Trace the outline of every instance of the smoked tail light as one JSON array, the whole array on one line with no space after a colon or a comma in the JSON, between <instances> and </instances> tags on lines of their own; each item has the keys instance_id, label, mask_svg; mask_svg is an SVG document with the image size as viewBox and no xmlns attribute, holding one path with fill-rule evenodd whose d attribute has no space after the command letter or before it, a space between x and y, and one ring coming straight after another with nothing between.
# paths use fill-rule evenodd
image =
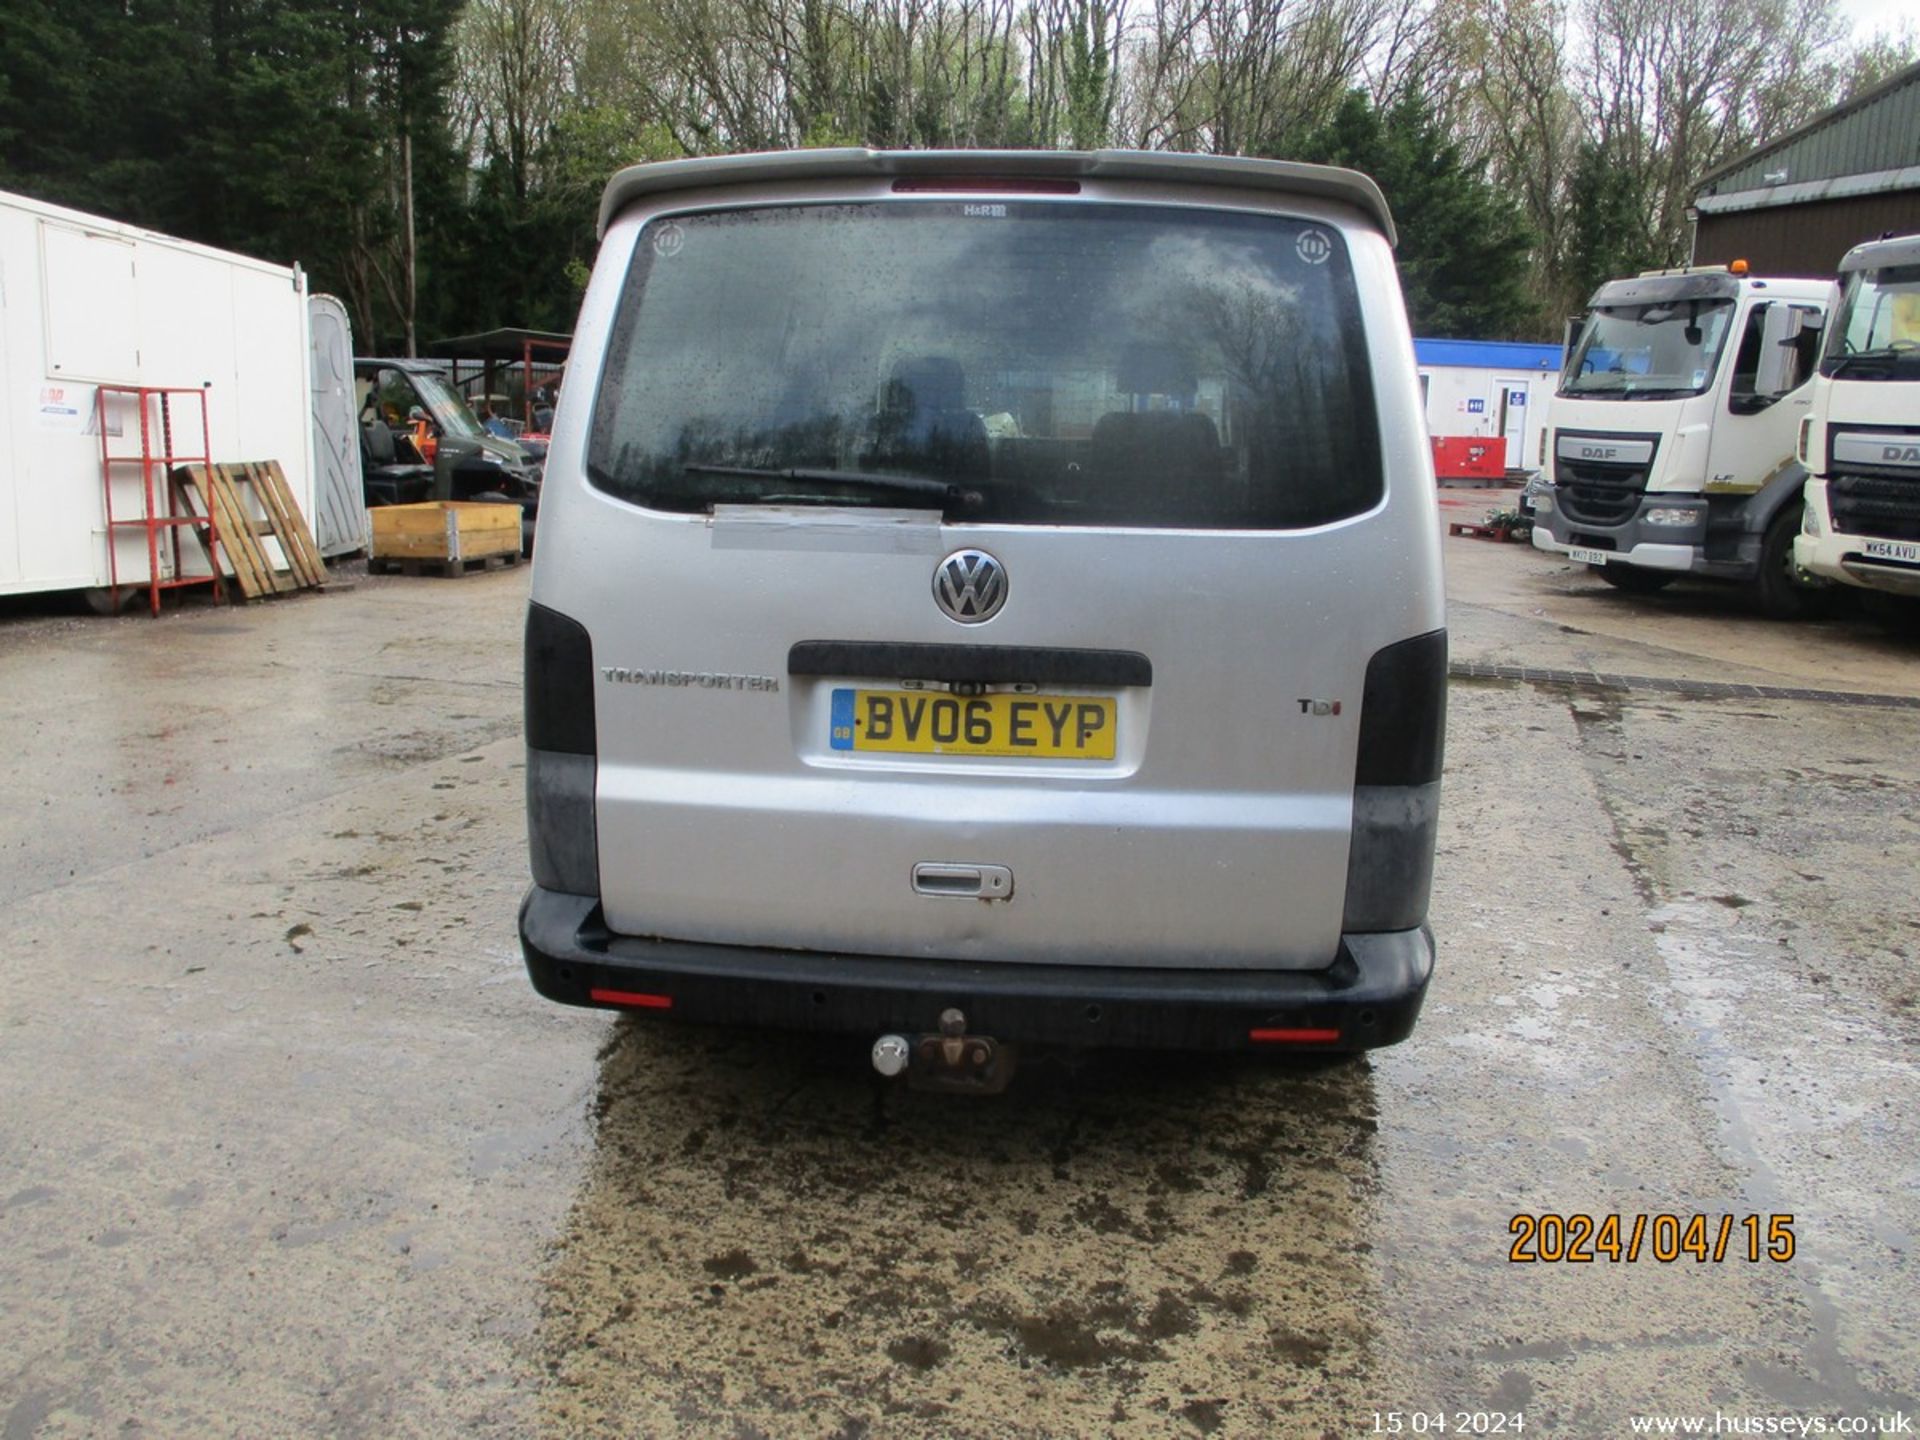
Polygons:
<instances>
[{"instance_id":1,"label":"smoked tail light","mask_svg":"<svg viewBox=\"0 0 1920 1440\"><path fill-rule=\"evenodd\" d=\"M1447 683L1447 634L1443 628L1384 647L1371 657L1365 675L1355 783L1357 787L1422 785L1440 780L1445 730Z\"/></svg>"},{"instance_id":2,"label":"smoked tail light","mask_svg":"<svg viewBox=\"0 0 1920 1440\"><path fill-rule=\"evenodd\" d=\"M581 896L599 894L595 808L597 734L594 708L592 639L578 621L535 602L529 606L525 632L524 669L527 811L530 868L536 885Z\"/></svg>"},{"instance_id":3,"label":"smoked tail light","mask_svg":"<svg viewBox=\"0 0 1920 1440\"><path fill-rule=\"evenodd\" d=\"M1430 897L1445 733L1447 686L1447 634L1442 628L1382 648L1369 660L1364 685L1355 773L1352 827L1342 931L1356 933L1410 930L1425 922Z\"/></svg>"},{"instance_id":4,"label":"smoked tail light","mask_svg":"<svg viewBox=\"0 0 1920 1440\"><path fill-rule=\"evenodd\" d=\"M593 702L593 657L591 636L581 622L534 602L528 608L525 632L524 671L524 714L526 742L530 748L560 753L594 755L597 743Z\"/></svg>"}]
</instances>

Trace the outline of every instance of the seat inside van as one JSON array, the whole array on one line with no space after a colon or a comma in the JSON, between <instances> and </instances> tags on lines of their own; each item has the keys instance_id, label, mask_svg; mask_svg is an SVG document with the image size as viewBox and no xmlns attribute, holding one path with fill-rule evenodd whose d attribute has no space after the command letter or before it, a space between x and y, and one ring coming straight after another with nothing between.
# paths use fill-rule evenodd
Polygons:
<instances>
[{"instance_id":1,"label":"seat inside van","mask_svg":"<svg viewBox=\"0 0 1920 1440\"><path fill-rule=\"evenodd\" d=\"M1096 422L1092 437L1092 472L1100 489L1143 514L1191 513L1195 487L1211 487L1221 476L1222 454L1215 422L1202 412L1146 411L1108 413Z\"/></svg>"},{"instance_id":2,"label":"seat inside van","mask_svg":"<svg viewBox=\"0 0 1920 1440\"><path fill-rule=\"evenodd\" d=\"M926 356L901 359L895 363L881 393L873 465L878 469L907 465L941 478L985 479L989 465L988 434L983 418L965 406L965 372L958 361L949 357Z\"/></svg>"}]
</instances>

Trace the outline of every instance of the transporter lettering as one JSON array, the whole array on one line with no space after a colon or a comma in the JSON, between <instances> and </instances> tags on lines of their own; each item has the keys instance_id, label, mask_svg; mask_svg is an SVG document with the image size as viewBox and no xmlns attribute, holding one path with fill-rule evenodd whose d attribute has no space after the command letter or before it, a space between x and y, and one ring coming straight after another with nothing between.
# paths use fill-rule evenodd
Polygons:
<instances>
[{"instance_id":1,"label":"transporter lettering","mask_svg":"<svg viewBox=\"0 0 1920 1440\"><path fill-rule=\"evenodd\" d=\"M647 670L605 665L602 669L603 678L610 683L668 687L775 692L781 688L778 678L773 676L666 670Z\"/></svg>"}]
</instances>

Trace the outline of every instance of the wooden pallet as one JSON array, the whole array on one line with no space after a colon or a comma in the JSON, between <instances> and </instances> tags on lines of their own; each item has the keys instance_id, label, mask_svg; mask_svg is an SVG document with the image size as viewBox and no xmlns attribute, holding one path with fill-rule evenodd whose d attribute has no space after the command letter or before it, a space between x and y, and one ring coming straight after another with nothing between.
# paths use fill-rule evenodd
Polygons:
<instances>
[{"instance_id":1,"label":"wooden pallet","mask_svg":"<svg viewBox=\"0 0 1920 1440\"><path fill-rule=\"evenodd\" d=\"M371 557L368 562L369 574L400 574L413 577L429 575L451 578L470 573L482 573L499 568L510 568L519 564L522 557L516 553L454 559L439 557Z\"/></svg>"},{"instance_id":2,"label":"wooden pallet","mask_svg":"<svg viewBox=\"0 0 1920 1440\"><path fill-rule=\"evenodd\" d=\"M217 536L244 599L324 586L328 577L301 512L277 460L190 467L175 471L173 477L190 513L203 518L212 516ZM201 526L202 545L206 544L206 526Z\"/></svg>"}]
</instances>

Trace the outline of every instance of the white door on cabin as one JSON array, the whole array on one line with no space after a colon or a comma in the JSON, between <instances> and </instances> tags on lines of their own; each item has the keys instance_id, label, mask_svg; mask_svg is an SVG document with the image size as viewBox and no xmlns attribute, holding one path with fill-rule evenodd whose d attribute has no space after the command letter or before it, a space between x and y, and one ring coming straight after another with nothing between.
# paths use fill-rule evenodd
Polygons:
<instances>
[{"instance_id":1,"label":"white door on cabin","mask_svg":"<svg viewBox=\"0 0 1920 1440\"><path fill-rule=\"evenodd\" d=\"M1506 466L1509 470L1523 468L1527 462L1525 447L1532 381L1530 377L1495 376L1494 386L1498 415L1498 432L1506 441Z\"/></svg>"},{"instance_id":2,"label":"white door on cabin","mask_svg":"<svg viewBox=\"0 0 1920 1440\"><path fill-rule=\"evenodd\" d=\"M43 273L42 290L49 380L140 383L139 310L134 268L135 246L129 241L43 220L40 227Z\"/></svg>"}]
</instances>

